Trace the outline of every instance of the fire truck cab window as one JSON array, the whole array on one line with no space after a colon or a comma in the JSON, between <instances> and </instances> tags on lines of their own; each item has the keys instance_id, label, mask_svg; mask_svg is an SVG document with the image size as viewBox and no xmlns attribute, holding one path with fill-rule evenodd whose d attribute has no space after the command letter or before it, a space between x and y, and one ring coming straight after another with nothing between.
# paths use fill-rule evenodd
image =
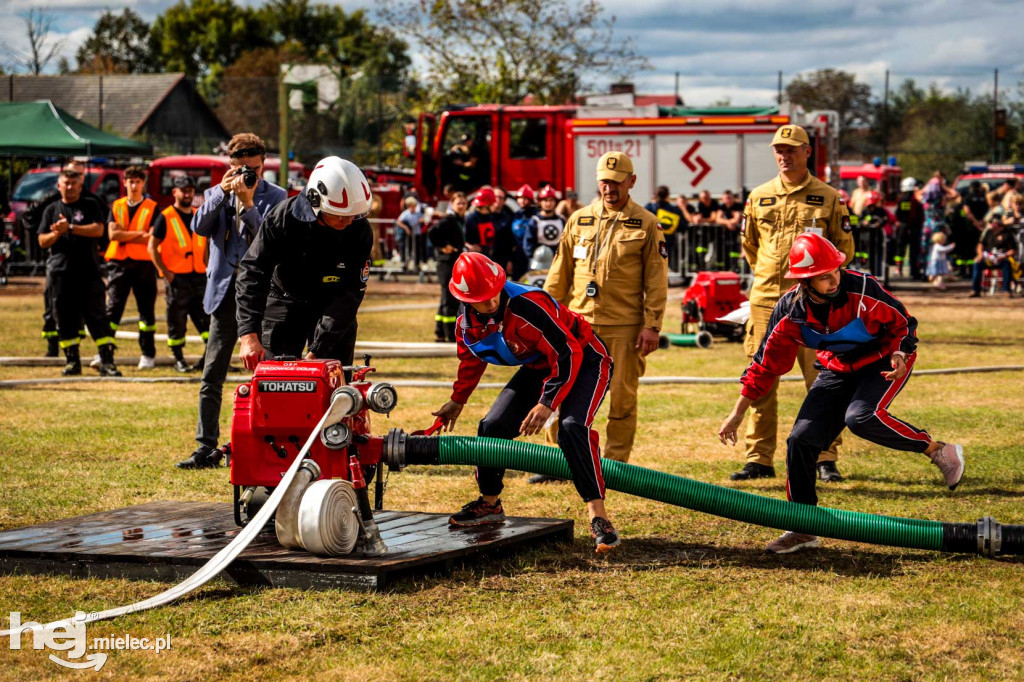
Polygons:
<instances>
[{"instance_id":1,"label":"fire truck cab window","mask_svg":"<svg viewBox=\"0 0 1024 682\"><path fill-rule=\"evenodd\" d=\"M547 118L512 118L509 123L509 159L543 159L547 157Z\"/></svg>"},{"instance_id":2,"label":"fire truck cab window","mask_svg":"<svg viewBox=\"0 0 1024 682\"><path fill-rule=\"evenodd\" d=\"M442 166L442 185L450 184L460 191L471 191L490 181L490 158L489 151L491 139L490 116L453 116L448 118L444 135L444 154Z\"/></svg>"}]
</instances>

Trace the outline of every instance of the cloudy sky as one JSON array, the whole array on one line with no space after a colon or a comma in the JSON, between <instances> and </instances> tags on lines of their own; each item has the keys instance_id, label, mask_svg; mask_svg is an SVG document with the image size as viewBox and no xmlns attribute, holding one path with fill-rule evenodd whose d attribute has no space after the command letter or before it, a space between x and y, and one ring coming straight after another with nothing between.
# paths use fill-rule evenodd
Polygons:
<instances>
[{"instance_id":1,"label":"cloudy sky","mask_svg":"<svg viewBox=\"0 0 1024 682\"><path fill-rule=\"evenodd\" d=\"M920 84L935 82L945 88L968 87L974 90L992 90L993 69L999 68L1001 89L1017 94L1017 84L1024 81L1024 12L1022 0L862 0L856 3L827 0L800 3L775 0L632 0L628 2L603 0L608 13L616 16L617 33L633 40L638 51L649 59L653 69L635 75L639 93L672 93L677 71L680 75L681 92L688 105L705 105L727 100L736 105L772 103L780 69L786 80L802 72L829 67L851 71L881 94L885 70L890 70L893 85L910 76ZM25 47L19 12L46 6L56 18L54 38L61 38L70 58L105 6L115 10L129 6L149 21L175 0L0 0L0 25L6 28L0 42L0 61L9 69L12 51ZM347 10L362 7L372 11L373 1L340 2Z\"/></svg>"}]
</instances>

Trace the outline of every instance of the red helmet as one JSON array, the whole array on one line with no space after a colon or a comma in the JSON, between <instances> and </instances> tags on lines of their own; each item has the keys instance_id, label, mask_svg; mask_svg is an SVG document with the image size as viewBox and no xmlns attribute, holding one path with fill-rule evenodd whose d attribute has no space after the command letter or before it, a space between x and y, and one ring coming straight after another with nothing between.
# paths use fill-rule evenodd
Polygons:
<instances>
[{"instance_id":1,"label":"red helmet","mask_svg":"<svg viewBox=\"0 0 1024 682\"><path fill-rule=\"evenodd\" d=\"M494 204L496 200L495 194L492 188L488 187L482 187L477 192L472 202L474 206L490 206Z\"/></svg>"},{"instance_id":2,"label":"red helmet","mask_svg":"<svg viewBox=\"0 0 1024 682\"><path fill-rule=\"evenodd\" d=\"M881 195L876 191L871 191L866 194L864 205L866 206L870 206L881 202Z\"/></svg>"},{"instance_id":3,"label":"red helmet","mask_svg":"<svg viewBox=\"0 0 1024 682\"><path fill-rule=\"evenodd\" d=\"M451 279L448 286L451 293L456 299L466 303L479 303L493 298L503 287L506 281L506 273L503 269L486 256L478 252L464 252L458 258L453 267Z\"/></svg>"},{"instance_id":4,"label":"red helmet","mask_svg":"<svg viewBox=\"0 0 1024 682\"><path fill-rule=\"evenodd\" d=\"M552 199L557 199L557 193L552 186L549 185L540 190L537 196L537 199L540 200L551 198Z\"/></svg>"},{"instance_id":5,"label":"red helmet","mask_svg":"<svg viewBox=\"0 0 1024 682\"><path fill-rule=\"evenodd\" d=\"M789 269L783 276L788 279L805 279L817 276L839 268L846 261L846 256L829 241L820 235L809 233L802 233L795 238L789 253Z\"/></svg>"},{"instance_id":6,"label":"red helmet","mask_svg":"<svg viewBox=\"0 0 1024 682\"><path fill-rule=\"evenodd\" d=\"M534 201L535 195L533 188L529 184L525 184L519 188L517 192L517 196L521 198L525 198Z\"/></svg>"}]
</instances>

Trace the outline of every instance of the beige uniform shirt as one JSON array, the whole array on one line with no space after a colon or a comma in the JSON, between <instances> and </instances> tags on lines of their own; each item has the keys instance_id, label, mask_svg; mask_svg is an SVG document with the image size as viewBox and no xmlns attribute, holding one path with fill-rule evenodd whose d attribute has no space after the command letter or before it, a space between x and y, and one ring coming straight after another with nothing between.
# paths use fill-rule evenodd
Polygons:
<instances>
[{"instance_id":1,"label":"beige uniform shirt","mask_svg":"<svg viewBox=\"0 0 1024 682\"><path fill-rule=\"evenodd\" d=\"M596 325L640 325L658 330L662 328L667 298L667 254L663 234L655 216L630 199L621 212L607 212L599 199L572 214L565 227L544 287L556 300ZM592 282L596 284L597 294L593 297L587 296L587 286Z\"/></svg>"},{"instance_id":2,"label":"beige uniform shirt","mask_svg":"<svg viewBox=\"0 0 1024 682\"><path fill-rule=\"evenodd\" d=\"M796 235L814 228L847 256L846 263L850 262L854 254L854 243L851 235L848 208L836 190L809 174L804 181L787 189L778 177L754 189L750 194L744 210L742 248L754 276L750 299L752 305L774 307L783 293L794 285L795 281L783 279L783 275L789 268L789 253Z\"/></svg>"}]
</instances>

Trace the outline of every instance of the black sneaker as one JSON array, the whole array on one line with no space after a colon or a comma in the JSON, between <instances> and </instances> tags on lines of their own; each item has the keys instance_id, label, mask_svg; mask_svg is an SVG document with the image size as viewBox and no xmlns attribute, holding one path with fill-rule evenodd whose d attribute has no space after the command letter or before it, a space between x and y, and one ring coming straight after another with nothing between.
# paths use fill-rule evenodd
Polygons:
<instances>
[{"instance_id":1,"label":"black sneaker","mask_svg":"<svg viewBox=\"0 0 1024 682\"><path fill-rule=\"evenodd\" d=\"M595 542L595 553L599 554L607 552L619 545L621 541L611 522L602 517L595 517L590 523L591 534Z\"/></svg>"},{"instance_id":2,"label":"black sneaker","mask_svg":"<svg viewBox=\"0 0 1024 682\"><path fill-rule=\"evenodd\" d=\"M762 478L775 478L776 474L773 466L762 465L752 462L748 462L741 470L730 475L730 480L734 481L747 480Z\"/></svg>"},{"instance_id":3,"label":"black sneaker","mask_svg":"<svg viewBox=\"0 0 1024 682\"><path fill-rule=\"evenodd\" d=\"M837 467L835 461L819 462L816 467L818 476L819 479L824 482L840 482L844 480Z\"/></svg>"},{"instance_id":4,"label":"black sneaker","mask_svg":"<svg viewBox=\"0 0 1024 682\"><path fill-rule=\"evenodd\" d=\"M100 376L107 377L119 377L123 376L114 363L102 363L98 369Z\"/></svg>"},{"instance_id":5,"label":"black sneaker","mask_svg":"<svg viewBox=\"0 0 1024 682\"><path fill-rule=\"evenodd\" d=\"M80 361L68 361L62 371L62 376L74 376L82 374L82 367Z\"/></svg>"},{"instance_id":6,"label":"black sneaker","mask_svg":"<svg viewBox=\"0 0 1024 682\"><path fill-rule=\"evenodd\" d=\"M191 371L190 366L186 363L184 359L176 359L174 365L174 370L180 373L187 373Z\"/></svg>"},{"instance_id":7,"label":"black sneaker","mask_svg":"<svg viewBox=\"0 0 1024 682\"><path fill-rule=\"evenodd\" d=\"M186 469L197 469L214 468L218 467L223 454L219 449L214 449L204 445L200 444L192 454L187 459L175 464L175 468Z\"/></svg>"},{"instance_id":8,"label":"black sneaker","mask_svg":"<svg viewBox=\"0 0 1024 682\"><path fill-rule=\"evenodd\" d=\"M451 516L448 521L451 526L471 526L501 523L505 521L505 516L500 499L493 505L486 503L481 496L476 500L463 506L461 511Z\"/></svg>"},{"instance_id":9,"label":"black sneaker","mask_svg":"<svg viewBox=\"0 0 1024 682\"><path fill-rule=\"evenodd\" d=\"M536 474L529 477L526 481L530 484L538 484L550 482L566 482L566 479L554 476L540 474Z\"/></svg>"}]
</instances>

